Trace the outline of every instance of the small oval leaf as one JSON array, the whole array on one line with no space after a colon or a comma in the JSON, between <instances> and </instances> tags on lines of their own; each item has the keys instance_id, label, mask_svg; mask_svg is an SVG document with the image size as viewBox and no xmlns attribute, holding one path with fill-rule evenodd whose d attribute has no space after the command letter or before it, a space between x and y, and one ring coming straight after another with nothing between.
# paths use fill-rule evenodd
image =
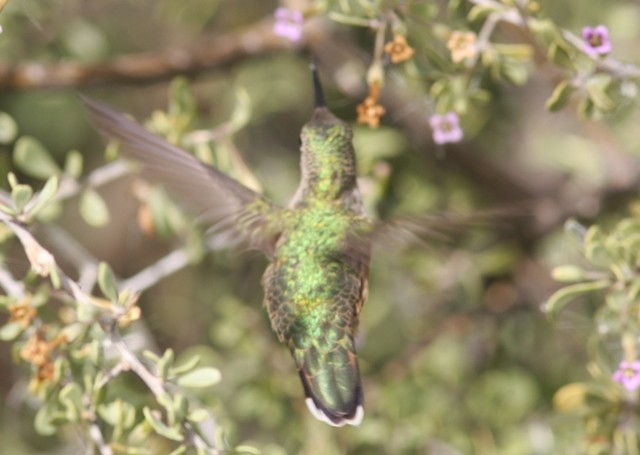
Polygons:
<instances>
[{"instance_id":1,"label":"small oval leaf","mask_svg":"<svg viewBox=\"0 0 640 455\"><path fill-rule=\"evenodd\" d=\"M554 268L551 273L552 277L555 281L564 282L573 282L580 281L585 279L585 271L581 267L574 265L563 265Z\"/></svg>"},{"instance_id":2,"label":"small oval leaf","mask_svg":"<svg viewBox=\"0 0 640 455\"><path fill-rule=\"evenodd\" d=\"M184 440L184 436L177 430L164 424L159 418L154 415L150 408L144 406L143 412L145 419L157 433L169 439L180 442Z\"/></svg>"},{"instance_id":3,"label":"small oval leaf","mask_svg":"<svg viewBox=\"0 0 640 455\"><path fill-rule=\"evenodd\" d=\"M572 95L577 89L568 81L564 80L557 85L554 90L551 96L547 100L545 104L546 109L552 112L558 111L565 107L569 101Z\"/></svg>"},{"instance_id":4,"label":"small oval leaf","mask_svg":"<svg viewBox=\"0 0 640 455\"><path fill-rule=\"evenodd\" d=\"M18 337L23 330L24 330L22 326L19 322L10 322L0 327L0 340L9 341L13 340Z\"/></svg>"},{"instance_id":5,"label":"small oval leaf","mask_svg":"<svg viewBox=\"0 0 640 455\"><path fill-rule=\"evenodd\" d=\"M563 288L555 292L544 305L544 311L548 314L551 319L554 319L565 306L579 296L583 294L605 289L611 285L610 280L598 280L590 282L574 284Z\"/></svg>"},{"instance_id":6,"label":"small oval leaf","mask_svg":"<svg viewBox=\"0 0 640 455\"><path fill-rule=\"evenodd\" d=\"M49 206L49 202L50 203L57 193L58 187L58 176L51 176L47 181L42 189L37 196L35 203L31 205L28 209L31 215L36 215L42 210Z\"/></svg>"},{"instance_id":7,"label":"small oval leaf","mask_svg":"<svg viewBox=\"0 0 640 455\"><path fill-rule=\"evenodd\" d=\"M196 423L200 423L204 421L211 416L209 414L205 409L200 408L192 410L188 413L187 418L190 421Z\"/></svg>"},{"instance_id":8,"label":"small oval leaf","mask_svg":"<svg viewBox=\"0 0 640 455\"><path fill-rule=\"evenodd\" d=\"M34 425L35 429L38 434L47 436L55 434L57 430L55 426L51 424L52 416L52 409L48 406L45 405L40 408L36 414L34 421Z\"/></svg>"},{"instance_id":9,"label":"small oval leaf","mask_svg":"<svg viewBox=\"0 0 640 455\"><path fill-rule=\"evenodd\" d=\"M13 141L17 135L18 129L17 125L14 119L8 114L4 112L0 112L0 143L7 144Z\"/></svg>"},{"instance_id":10,"label":"small oval leaf","mask_svg":"<svg viewBox=\"0 0 640 455\"><path fill-rule=\"evenodd\" d=\"M178 377L176 383L181 386L186 387L208 387L217 384L221 379L221 373L217 368L209 367L202 367Z\"/></svg>"},{"instance_id":11,"label":"small oval leaf","mask_svg":"<svg viewBox=\"0 0 640 455\"><path fill-rule=\"evenodd\" d=\"M170 376L177 376L188 372L195 368L198 364L201 358L200 355L194 355L181 364L170 369Z\"/></svg>"},{"instance_id":12,"label":"small oval leaf","mask_svg":"<svg viewBox=\"0 0 640 455\"><path fill-rule=\"evenodd\" d=\"M65 173L76 179L77 179L81 176L83 167L83 156L79 151L75 150L71 150L66 157L64 169Z\"/></svg>"},{"instance_id":13,"label":"small oval leaf","mask_svg":"<svg viewBox=\"0 0 640 455\"><path fill-rule=\"evenodd\" d=\"M116 302L118 299L118 292L115 277L111 269L107 263L101 262L98 269L98 283L101 291L107 298L113 302Z\"/></svg>"},{"instance_id":14,"label":"small oval leaf","mask_svg":"<svg viewBox=\"0 0 640 455\"><path fill-rule=\"evenodd\" d=\"M60 169L47 150L37 139L27 136L22 136L16 143L13 156L14 163L21 171L30 176L41 179L45 179L60 173Z\"/></svg>"},{"instance_id":15,"label":"small oval leaf","mask_svg":"<svg viewBox=\"0 0 640 455\"><path fill-rule=\"evenodd\" d=\"M109 210L103 198L93 189L88 189L83 192L80 201L80 214L86 223L93 227L104 227L109 221Z\"/></svg>"},{"instance_id":16,"label":"small oval leaf","mask_svg":"<svg viewBox=\"0 0 640 455\"><path fill-rule=\"evenodd\" d=\"M33 194L33 190L30 186L23 184L17 184L12 189L11 196L15 206L18 212L22 212L25 207L30 200Z\"/></svg>"}]
</instances>

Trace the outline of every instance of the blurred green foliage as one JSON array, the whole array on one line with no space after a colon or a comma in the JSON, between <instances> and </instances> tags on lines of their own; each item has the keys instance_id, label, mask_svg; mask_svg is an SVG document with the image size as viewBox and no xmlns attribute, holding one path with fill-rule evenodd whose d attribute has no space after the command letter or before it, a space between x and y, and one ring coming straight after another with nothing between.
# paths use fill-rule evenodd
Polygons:
<instances>
[{"instance_id":1,"label":"blurred green foliage","mask_svg":"<svg viewBox=\"0 0 640 455\"><path fill-rule=\"evenodd\" d=\"M2 319L0 353L0 439L7 454L68 453L96 445L96 430L116 453L191 453L198 431L225 453L303 454L354 453L505 454L638 453L638 395L610 379L622 360L635 361L638 349L638 218L632 202L637 196L634 169L639 149L634 67L586 57L563 30L578 35L584 25L608 24L616 59L628 60L637 46L640 9L633 1L348 1L314 1L306 16L329 17L334 41L357 50L339 63L324 55L328 105L342 118L352 122L376 63L385 66L382 100L388 111L380 128L353 127L361 185L369 212L382 218L435 211L473 212L483 206L513 203L510 191L478 179L455 159L460 150L431 143L428 114L456 110L466 135L462 154L475 170L486 159L531 190L530 196L554 202L552 210L594 218L589 228L555 219L529 236L519 213L497 220L469 217L464 229L435 229L423 245L392 238L377 244L358 341L367 410L361 427L334 429L314 420L307 411L293 361L271 331L263 308L260 281L267 259L250 252L208 250L201 227L161 189L128 174L112 143L104 150L74 93L66 90L7 90L0 94L0 175L10 176L0 184L0 231L3 295L0 304L11 315ZM299 178L297 134L313 108L307 56L284 46L280 52L235 59L191 79L81 89L145 120L145 126L283 205L294 192ZM249 0L232 1L46 2L10 1L0 15L0 65L78 62L91 65L122 54L184 47L202 35L221 36L271 16L278 2ZM473 64L452 62L447 42L453 30L473 31L479 37L490 16L508 19L490 36L489 45ZM417 56L396 67L376 53L371 21L388 23L387 35L404 33ZM119 336L162 388L153 390L117 351ZM24 348L41 341L53 353L39 364ZM181 266L165 278L159 265L179 256ZM138 303L126 289L133 282L145 288ZM527 32L516 23L527 18Z\"/></svg>"}]
</instances>

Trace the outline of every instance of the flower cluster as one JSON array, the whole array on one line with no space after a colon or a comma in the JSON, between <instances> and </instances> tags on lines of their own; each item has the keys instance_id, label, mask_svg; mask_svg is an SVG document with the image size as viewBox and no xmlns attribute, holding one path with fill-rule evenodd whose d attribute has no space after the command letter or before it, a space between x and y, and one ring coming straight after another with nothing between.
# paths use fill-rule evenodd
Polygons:
<instances>
[{"instance_id":1,"label":"flower cluster","mask_svg":"<svg viewBox=\"0 0 640 455\"><path fill-rule=\"evenodd\" d=\"M370 85L368 95L363 102L358 105L356 109L358 117L357 118L357 122L361 124L366 124L373 128L377 128L380 122L380 118L384 115L385 109L382 105L378 104L380 85L377 81Z\"/></svg>"},{"instance_id":2,"label":"flower cluster","mask_svg":"<svg viewBox=\"0 0 640 455\"><path fill-rule=\"evenodd\" d=\"M27 342L20 351L20 357L37 368L37 373L32 382L32 386L37 389L44 382L52 381L54 376L54 367L52 353L58 346L66 341L64 336L57 337L50 341L45 340L41 331L37 331L29 338Z\"/></svg>"},{"instance_id":3,"label":"flower cluster","mask_svg":"<svg viewBox=\"0 0 640 455\"><path fill-rule=\"evenodd\" d=\"M37 313L36 309L30 306L27 299L17 304L8 304L9 316L9 321L19 323L22 328L26 329L36 317Z\"/></svg>"}]
</instances>

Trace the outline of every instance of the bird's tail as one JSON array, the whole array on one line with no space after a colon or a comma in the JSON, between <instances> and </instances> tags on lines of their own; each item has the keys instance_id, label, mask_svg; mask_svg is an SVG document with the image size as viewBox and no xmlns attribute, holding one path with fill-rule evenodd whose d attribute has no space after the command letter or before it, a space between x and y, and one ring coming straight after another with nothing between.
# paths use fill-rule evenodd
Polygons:
<instances>
[{"instance_id":1,"label":"bird's tail","mask_svg":"<svg viewBox=\"0 0 640 455\"><path fill-rule=\"evenodd\" d=\"M355 347L352 339L349 337L342 343L332 346L330 350L325 350L313 345L305 349L295 350L294 354L305 393L307 406L314 417L333 426L360 425L363 417L363 394Z\"/></svg>"}]
</instances>

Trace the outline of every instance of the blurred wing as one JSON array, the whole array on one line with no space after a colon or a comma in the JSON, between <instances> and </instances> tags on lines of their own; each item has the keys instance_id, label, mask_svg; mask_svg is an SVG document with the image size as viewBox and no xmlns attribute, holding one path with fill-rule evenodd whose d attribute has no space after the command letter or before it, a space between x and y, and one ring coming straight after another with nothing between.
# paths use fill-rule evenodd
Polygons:
<instances>
[{"instance_id":1,"label":"blurred wing","mask_svg":"<svg viewBox=\"0 0 640 455\"><path fill-rule=\"evenodd\" d=\"M97 127L103 134L119 143L123 154L142 165L144 175L161 184L177 195L196 213L211 223L215 232L228 243L235 244L243 243L262 250L268 255L272 252L275 239L278 233L278 213L284 209L271 203L267 199L216 169L203 163L190 154L145 129L140 125L103 104L85 97L81 97Z\"/></svg>"},{"instance_id":2,"label":"blurred wing","mask_svg":"<svg viewBox=\"0 0 640 455\"><path fill-rule=\"evenodd\" d=\"M432 244L447 245L454 245L457 239L474 230L489 229L500 233L500 238L508 237L523 223L532 223L531 205L525 202L506 207L484 210L466 214L449 213L399 217L386 220L376 220L365 230L353 230L349 238L347 251L349 256L363 263L368 263L372 246L377 250L398 249L405 248L409 245L418 245L425 248Z\"/></svg>"}]
</instances>

